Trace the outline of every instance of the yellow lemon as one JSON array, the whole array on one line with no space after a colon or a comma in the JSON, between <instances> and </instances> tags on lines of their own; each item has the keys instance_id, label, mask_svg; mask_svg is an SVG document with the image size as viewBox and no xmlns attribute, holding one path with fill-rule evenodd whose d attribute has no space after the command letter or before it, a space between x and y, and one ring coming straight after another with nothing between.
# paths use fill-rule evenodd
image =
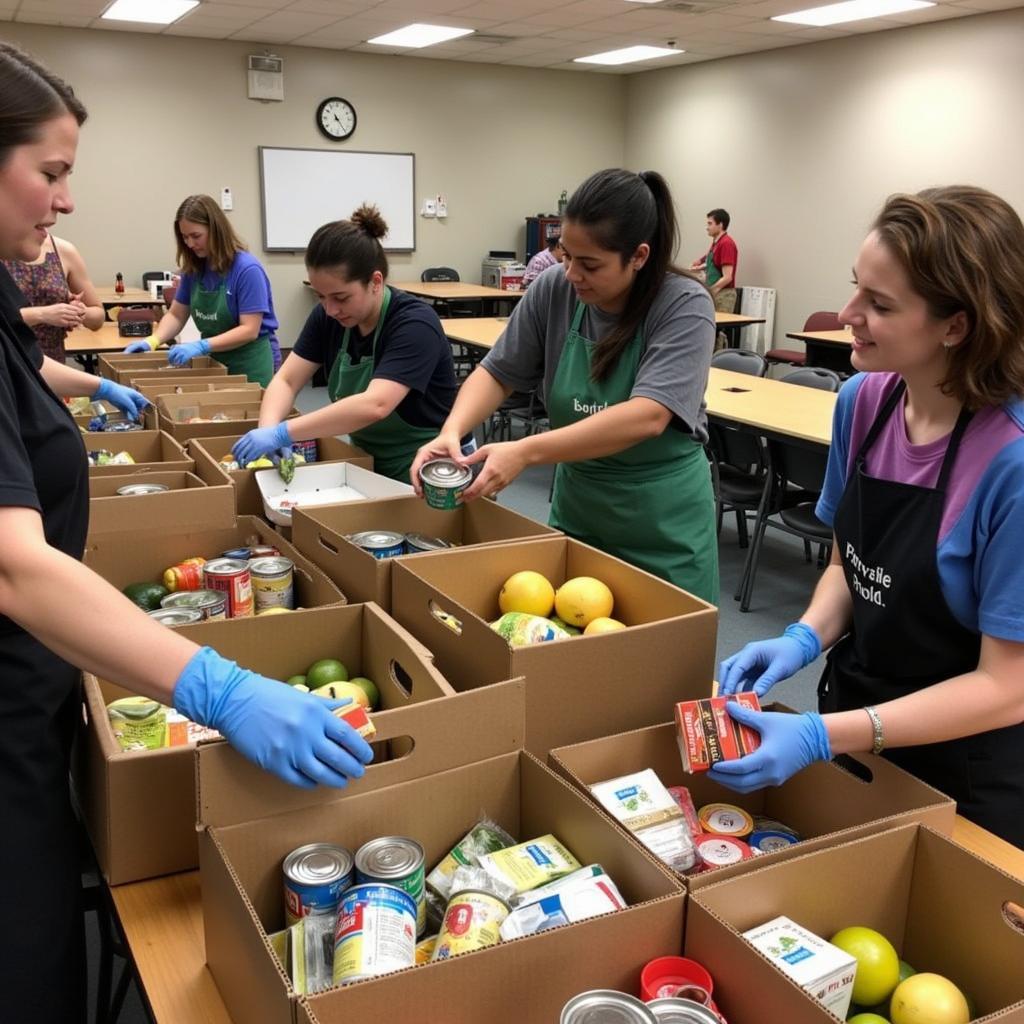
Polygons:
<instances>
[{"instance_id":1,"label":"yellow lemon","mask_svg":"<svg viewBox=\"0 0 1024 1024\"><path fill-rule=\"evenodd\" d=\"M618 620L607 617L599 617L591 620L584 630L584 635L592 635L603 633L618 631L626 628L625 624Z\"/></svg>"},{"instance_id":2,"label":"yellow lemon","mask_svg":"<svg viewBox=\"0 0 1024 1024\"><path fill-rule=\"evenodd\" d=\"M555 607L559 618L573 626L586 627L593 619L610 617L613 608L614 600L611 590L602 582L592 577L580 576L566 581L555 593Z\"/></svg>"},{"instance_id":3,"label":"yellow lemon","mask_svg":"<svg viewBox=\"0 0 1024 1024\"><path fill-rule=\"evenodd\" d=\"M280 606L271 606L273 607L266 608L256 613L257 616L273 615L280 614L289 613L293 611L293 609Z\"/></svg>"},{"instance_id":4,"label":"yellow lemon","mask_svg":"<svg viewBox=\"0 0 1024 1024\"><path fill-rule=\"evenodd\" d=\"M890 1008L890 1018L894 1024L966 1024L972 1017L967 1001L957 986L942 976L931 973L917 973L899 984L892 996Z\"/></svg>"},{"instance_id":5,"label":"yellow lemon","mask_svg":"<svg viewBox=\"0 0 1024 1024\"><path fill-rule=\"evenodd\" d=\"M550 614L554 606L555 594L553 586L542 574L534 571L522 571L514 574L506 580L501 589L498 600L501 613L516 612L545 617Z\"/></svg>"}]
</instances>

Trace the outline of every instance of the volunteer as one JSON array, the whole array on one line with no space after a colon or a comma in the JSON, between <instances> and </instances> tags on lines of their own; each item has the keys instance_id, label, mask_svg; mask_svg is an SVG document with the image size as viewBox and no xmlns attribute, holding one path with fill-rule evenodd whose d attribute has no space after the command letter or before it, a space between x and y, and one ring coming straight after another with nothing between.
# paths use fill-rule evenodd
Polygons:
<instances>
[{"instance_id":1,"label":"volunteer","mask_svg":"<svg viewBox=\"0 0 1024 1024\"><path fill-rule=\"evenodd\" d=\"M669 187L659 173L613 170L600 171L581 185L568 202L562 225L563 267L550 267L531 284L494 348L462 386L453 410L439 436L422 448L412 468L413 485L419 490L418 469L428 460L446 456L481 470L464 497L471 499L501 491L530 464L557 463L550 524L715 603L718 593L717 541L709 466L701 446L707 435L703 400L714 339L713 305L705 286L671 263L678 234ZM495 411L509 394L540 388L552 429L514 441L486 445L467 458L460 457L458 439Z\"/></svg>"},{"instance_id":2,"label":"volunteer","mask_svg":"<svg viewBox=\"0 0 1024 1024\"><path fill-rule=\"evenodd\" d=\"M192 195L181 202L174 219L178 266L183 270L170 309L163 316L150 339L131 343L124 352L148 352L173 341L191 316L202 337L197 341L175 344L168 350L168 361L173 366L185 366L193 357L211 355L233 374L245 374L249 380L266 387L282 361L276 333L278 322L274 309L269 279L261 264L247 249L214 199L206 195Z\"/></svg>"},{"instance_id":3,"label":"volunteer","mask_svg":"<svg viewBox=\"0 0 1024 1024\"><path fill-rule=\"evenodd\" d=\"M293 441L345 434L374 457L375 472L408 483L410 463L420 446L435 435L449 413L457 390L451 349L435 312L425 302L387 285L388 262L380 241L388 229L376 207L363 205L349 219L325 224L313 234L305 255L309 283L320 302L310 313L294 348L263 397L259 428L249 432L232 449L241 465L268 453L275 457ZM328 391L332 404L303 416L285 421L299 393L320 366L328 368ZM472 451L472 438L468 435L462 442Z\"/></svg>"},{"instance_id":4,"label":"volunteer","mask_svg":"<svg viewBox=\"0 0 1024 1024\"><path fill-rule=\"evenodd\" d=\"M45 356L63 364L66 359L64 343L68 331L83 325L93 331L98 330L105 320L105 312L89 276L83 259L73 244L48 233L39 258L31 262L16 260L2 260L4 265L28 303L21 308L21 317L32 329Z\"/></svg>"},{"instance_id":5,"label":"volunteer","mask_svg":"<svg viewBox=\"0 0 1024 1024\"><path fill-rule=\"evenodd\" d=\"M874 750L956 799L960 813L1024 849L1024 562L1019 555L1024 515L1024 224L1006 201L975 187L948 187L889 198L855 259L855 290L839 318L853 328L852 361L859 374L845 384L837 404L826 481L816 514L835 529L834 554L803 617L779 638L750 644L721 666L722 691L753 688L760 696L831 648L819 692L820 715L732 714L761 730L762 746L753 754L715 769L714 778L743 791L780 783L807 764L841 752Z\"/></svg>"},{"instance_id":6,"label":"volunteer","mask_svg":"<svg viewBox=\"0 0 1024 1024\"><path fill-rule=\"evenodd\" d=\"M357 734L330 713L331 704L245 670L159 624L80 562L87 530L88 480L83 444L70 414L39 374L41 351L18 336L19 306L0 288L0 561L0 825L0 876L4 881L4 928L0 943L0 1020L60 1024L80 1024L87 1019L77 833L70 802L68 781L71 741L81 717L80 668L175 707L194 720L218 729L246 756L285 779L309 788L319 781L338 786L361 775L372 751ZM58 215L73 210L68 183L85 109L65 83L9 43L0 43L0 258L34 261Z\"/></svg>"}]
</instances>

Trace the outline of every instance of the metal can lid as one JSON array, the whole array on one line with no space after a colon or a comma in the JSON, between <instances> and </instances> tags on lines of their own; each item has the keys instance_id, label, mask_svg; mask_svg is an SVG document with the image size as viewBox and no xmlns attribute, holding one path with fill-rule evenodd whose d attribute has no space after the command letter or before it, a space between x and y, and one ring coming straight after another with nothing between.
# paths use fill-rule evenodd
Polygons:
<instances>
[{"instance_id":1,"label":"metal can lid","mask_svg":"<svg viewBox=\"0 0 1024 1024\"><path fill-rule=\"evenodd\" d=\"M655 999L647 1003L648 1009L652 1011L659 1024L720 1024L720 1018L709 1008L689 999L672 997Z\"/></svg>"},{"instance_id":2,"label":"metal can lid","mask_svg":"<svg viewBox=\"0 0 1024 1024\"><path fill-rule=\"evenodd\" d=\"M410 546L420 550L438 550L447 549L453 547L452 543L440 538L428 536L421 533L408 533L404 535L406 543Z\"/></svg>"},{"instance_id":3,"label":"metal can lid","mask_svg":"<svg viewBox=\"0 0 1024 1024\"><path fill-rule=\"evenodd\" d=\"M647 1005L632 995L612 990L594 990L576 995L563 1007L560 1017L560 1024L657 1024L657 1019Z\"/></svg>"},{"instance_id":4,"label":"metal can lid","mask_svg":"<svg viewBox=\"0 0 1024 1024\"><path fill-rule=\"evenodd\" d=\"M251 556L251 548L242 546L244 547L229 549L221 553L220 557L232 559L248 560Z\"/></svg>"},{"instance_id":5,"label":"metal can lid","mask_svg":"<svg viewBox=\"0 0 1024 1024\"><path fill-rule=\"evenodd\" d=\"M249 563L249 569L254 575L263 576L278 576L291 572L294 568L294 563L289 559L283 556L265 556L252 559Z\"/></svg>"},{"instance_id":6,"label":"metal can lid","mask_svg":"<svg viewBox=\"0 0 1024 1024\"><path fill-rule=\"evenodd\" d=\"M294 850L285 857L282 870L286 878L299 884L310 885L327 885L345 878L352 871L353 857L349 850L337 845L325 843L314 843L302 846Z\"/></svg>"},{"instance_id":7,"label":"metal can lid","mask_svg":"<svg viewBox=\"0 0 1024 1024\"><path fill-rule=\"evenodd\" d=\"M748 835L753 830L753 818L742 808L734 805L723 803L713 803L702 806L698 812L698 820L704 831L715 834L739 837Z\"/></svg>"},{"instance_id":8,"label":"metal can lid","mask_svg":"<svg viewBox=\"0 0 1024 1024\"><path fill-rule=\"evenodd\" d=\"M467 482L471 479L473 473L466 467L462 467L452 459L440 459L425 463L421 468L420 473L422 479L429 484L444 487L454 487Z\"/></svg>"},{"instance_id":9,"label":"metal can lid","mask_svg":"<svg viewBox=\"0 0 1024 1024\"><path fill-rule=\"evenodd\" d=\"M376 878L402 878L423 867L424 861L424 850L416 841L405 837L387 836L377 838L366 843L357 850L355 857L355 868L361 875Z\"/></svg>"},{"instance_id":10,"label":"metal can lid","mask_svg":"<svg viewBox=\"0 0 1024 1024\"><path fill-rule=\"evenodd\" d=\"M192 624L203 621L202 612L196 609L186 608L166 608L162 607L148 613L151 617L167 626L176 626Z\"/></svg>"},{"instance_id":11,"label":"metal can lid","mask_svg":"<svg viewBox=\"0 0 1024 1024\"><path fill-rule=\"evenodd\" d=\"M758 831L777 831L791 835L798 840L801 838L798 832L788 825L770 817L755 814L753 817L754 823L754 829Z\"/></svg>"},{"instance_id":12,"label":"metal can lid","mask_svg":"<svg viewBox=\"0 0 1024 1024\"><path fill-rule=\"evenodd\" d=\"M357 533L349 536L349 540L358 546L366 548L387 548L404 545L405 538L403 534L391 531L371 530Z\"/></svg>"},{"instance_id":13,"label":"metal can lid","mask_svg":"<svg viewBox=\"0 0 1024 1024\"><path fill-rule=\"evenodd\" d=\"M227 558L218 558L206 562L202 568L205 573L233 575L248 569L249 564L246 560Z\"/></svg>"},{"instance_id":14,"label":"metal can lid","mask_svg":"<svg viewBox=\"0 0 1024 1024\"><path fill-rule=\"evenodd\" d=\"M748 838L749 845L755 854L765 854L775 852L796 844L799 840L791 833L774 830L755 830Z\"/></svg>"},{"instance_id":15,"label":"metal can lid","mask_svg":"<svg viewBox=\"0 0 1024 1024\"><path fill-rule=\"evenodd\" d=\"M168 594L161 599L161 608L179 608L198 609L210 607L223 606L226 602L225 594L221 591L204 589L192 591L179 591Z\"/></svg>"},{"instance_id":16,"label":"metal can lid","mask_svg":"<svg viewBox=\"0 0 1024 1024\"><path fill-rule=\"evenodd\" d=\"M119 487L116 492L117 495L124 496L133 496L166 492L169 488L168 485L156 483L137 483Z\"/></svg>"},{"instance_id":17,"label":"metal can lid","mask_svg":"<svg viewBox=\"0 0 1024 1024\"><path fill-rule=\"evenodd\" d=\"M701 858L705 864L711 867L730 865L750 858L754 855L748 844L732 836L702 833L694 838L694 843Z\"/></svg>"}]
</instances>

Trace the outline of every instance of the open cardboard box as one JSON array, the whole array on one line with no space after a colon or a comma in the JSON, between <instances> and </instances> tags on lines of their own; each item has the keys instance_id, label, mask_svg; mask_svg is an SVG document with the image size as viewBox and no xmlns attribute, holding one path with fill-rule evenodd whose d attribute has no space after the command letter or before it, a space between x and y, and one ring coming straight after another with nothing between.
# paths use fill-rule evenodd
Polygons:
<instances>
[{"instance_id":1,"label":"open cardboard box","mask_svg":"<svg viewBox=\"0 0 1024 1024\"><path fill-rule=\"evenodd\" d=\"M379 559L348 540L347 535L370 530L385 530L403 534L418 533L448 541L459 546L492 544L543 536L557 536L560 532L492 501L470 502L451 511L434 509L414 495L339 505L297 508L292 517L293 542L355 601L372 600L386 609L391 608L391 567L395 559Z\"/></svg>"},{"instance_id":2,"label":"open cardboard box","mask_svg":"<svg viewBox=\"0 0 1024 1024\"><path fill-rule=\"evenodd\" d=\"M248 392L227 392L161 395L156 400L159 428L166 431L180 441L190 440L197 437L215 437L235 434L240 435L258 426L261 401L259 396L247 397ZM189 423L184 421L195 415L206 421ZM213 415L224 415L226 419L212 420ZM294 408L289 414L289 418L299 414Z\"/></svg>"},{"instance_id":3,"label":"open cardboard box","mask_svg":"<svg viewBox=\"0 0 1024 1024\"><path fill-rule=\"evenodd\" d=\"M575 540L558 536L492 546L455 549L399 560L392 566L392 614L433 651L445 676L459 691L522 675L527 682L527 749L545 758L551 748L661 722L671 715L676 700L706 695L713 675L717 620L715 607L652 575ZM556 588L573 576L592 576L606 583L615 597L614 615L631 629L513 648L487 624L499 617L498 595L504 580L520 570L540 571ZM456 633L451 618L462 624Z\"/></svg>"},{"instance_id":4,"label":"open cardboard box","mask_svg":"<svg viewBox=\"0 0 1024 1024\"><path fill-rule=\"evenodd\" d=\"M714 783L703 773L688 774L683 771L674 722L553 749L548 757L550 765L589 795L590 785L650 768L665 786L687 786L697 809L708 803L722 802L740 806L753 815L763 815L792 827L803 841L784 850L690 877L687 884L693 889L783 859L788 859L868 833L910 822L922 822L948 835L952 832L956 811L954 801L881 757L868 754L848 755L840 762L816 763L780 785L744 795Z\"/></svg>"},{"instance_id":5,"label":"open cardboard box","mask_svg":"<svg viewBox=\"0 0 1024 1024\"><path fill-rule=\"evenodd\" d=\"M230 436L208 437L192 439L187 448L195 461L196 472L205 480L221 472L220 459L230 453L233 445L242 437L241 433ZM369 471L373 471L373 458L363 450L336 437L317 438L318 463L346 462ZM235 487L236 512L240 515L264 515L263 500L255 480L256 469L241 469L227 472Z\"/></svg>"},{"instance_id":6,"label":"open cardboard box","mask_svg":"<svg viewBox=\"0 0 1024 1024\"><path fill-rule=\"evenodd\" d=\"M254 544L272 545L294 563L294 587L296 606L304 609L346 603L346 598L323 572L263 520L252 517L238 517L230 528L197 528L164 532L126 531L88 537L84 558L85 564L120 590L131 583L147 581L160 582L166 569L190 557L214 558L231 549Z\"/></svg>"},{"instance_id":7,"label":"open cardboard box","mask_svg":"<svg viewBox=\"0 0 1024 1024\"><path fill-rule=\"evenodd\" d=\"M102 432L84 432L82 438L87 451L107 450L116 453L124 451L129 453L136 462L130 465L89 466L89 477L100 476L123 475L127 472L146 470L180 470L188 472L195 470L195 462L178 442L165 432L153 430L106 434ZM205 478L209 484L212 478Z\"/></svg>"},{"instance_id":8,"label":"open cardboard box","mask_svg":"<svg viewBox=\"0 0 1024 1024\"><path fill-rule=\"evenodd\" d=\"M166 350L157 352L129 354L122 352L104 354L99 356L98 365L99 375L127 385L129 376L142 370L167 371L180 374L186 370L197 376L200 370L207 375L227 375L227 367L211 356L197 356L190 361L187 367L175 367L169 364Z\"/></svg>"},{"instance_id":9,"label":"open cardboard box","mask_svg":"<svg viewBox=\"0 0 1024 1024\"><path fill-rule=\"evenodd\" d=\"M180 381L133 377L131 386L148 398L151 404L144 409L144 425L150 429L156 429L158 421L158 415L155 403L159 397L169 394L191 394L225 390L249 392L262 401L263 390L259 382L251 382L242 374L231 374L220 377L195 378L190 381Z\"/></svg>"},{"instance_id":10,"label":"open cardboard box","mask_svg":"<svg viewBox=\"0 0 1024 1024\"><path fill-rule=\"evenodd\" d=\"M406 738L407 755L369 767L364 777L343 790L298 790L259 773L223 743L201 744L197 750L201 874L207 962L232 1017L247 1024L288 1024L297 1019L296 996L266 938L284 925L281 866L284 855L301 844L318 841L338 843L354 851L367 840L384 835L411 836L423 845L428 871L485 814L522 840L553 833L584 863L601 863L630 906L620 911L437 963L415 967L307 997L312 1017L321 1024L349 1024L356 1021L435 1021L447 1024L512 1024L553 1022L570 996L596 984L635 989L639 964L658 955L679 952L685 894L669 873L623 836L575 790L523 750L523 682L516 680L444 700L427 702L376 719L380 738Z\"/></svg>"},{"instance_id":11,"label":"open cardboard box","mask_svg":"<svg viewBox=\"0 0 1024 1024\"><path fill-rule=\"evenodd\" d=\"M881 931L916 971L943 974L977 1002L978 1020L1015 1024L1024 1021L1024 938L1019 908L1014 926L1012 905L1024 908L1024 884L923 825L910 824L780 862L768 862L758 870L701 888L689 896L684 954L703 963L714 979L714 1000L730 1022L745 1024L769 1019L787 1024L828 1024L837 1020L742 938L742 933L782 914L826 940L846 926L861 925Z\"/></svg>"},{"instance_id":12,"label":"open cardboard box","mask_svg":"<svg viewBox=\"0 0 1024 1024\"><path fill-rule=\"evenodd\" d=\"M132 693L110 681L84 675L86 721L77 743L73 774L84 819L105 877L111 885L193 868L197 865L193 747L179 747L143 752L122 752L114 737L105 709L108 702ZM385 720L390 711L453 693L434 666L430 654L390 617L372 604L330 607L277 616L207 622L178 629L185 636L271 678L282 680L305 671L309 664L323 657L338 657L354 675L368 676L379 686L382 711L374 715L375 722ZM258 788L270 777L254 766L252 784Z\"/></svg>"},{"instance_id":13,"label":"open cardboard box","mask_svg":"<svg viewBox=\"0 0 1024 1024\"><path fill-rule=\"evenodd\" d=\"M234 523L235 515L233 490L226 474L207 482L189 471L162 469L153 470L124 465L122 475L90 476L89 535L94 536L107 533L123 534L126 528L133 527L144 530L168 530L229 527ZM169 488L165 492L137 495L118 495L118 489L135 484L159 484Z\"/></svg>"}]
</instances>

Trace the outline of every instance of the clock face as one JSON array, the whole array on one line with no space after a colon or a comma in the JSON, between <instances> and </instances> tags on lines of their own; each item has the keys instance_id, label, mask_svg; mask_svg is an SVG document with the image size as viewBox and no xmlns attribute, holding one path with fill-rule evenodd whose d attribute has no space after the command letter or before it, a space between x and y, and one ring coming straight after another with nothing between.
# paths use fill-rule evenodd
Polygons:
<instances>
[{"instance_id":1,"label":"clock face","mask_svg":"<svg viewBox=\"0 0 1024 1024\"><path fill-rule=\"evenodd\" d=\"M349 138L355 130L357 118L354 106L344 98L332 97L321 102L318 108L316 119L318 127L329 138L337 140Z\"/></svg>"}]
</instances>

